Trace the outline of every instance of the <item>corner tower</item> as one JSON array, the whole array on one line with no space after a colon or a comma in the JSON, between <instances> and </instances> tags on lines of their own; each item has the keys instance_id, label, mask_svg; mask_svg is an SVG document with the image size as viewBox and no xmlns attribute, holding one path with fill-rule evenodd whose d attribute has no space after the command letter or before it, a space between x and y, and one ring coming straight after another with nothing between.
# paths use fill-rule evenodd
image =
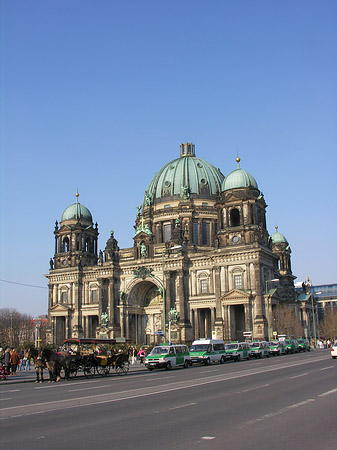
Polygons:
<instances>
[{"instance_id":1,"label":"corner tower","mask_svg":"<svg viewBox=\"0 0 337 450\"><path fill-rule=\"evenodd\" d=\"M83 205L78 202L79 193L76 193L76 202L66 208L62 215L60 226L56 220L54 232L55 238L55 250L54 259L49 263L56 269L83 266L91 266L97 264L97 250L98 228L97 222L94 227L91 212Z\"/></svg>"}]
</instances>

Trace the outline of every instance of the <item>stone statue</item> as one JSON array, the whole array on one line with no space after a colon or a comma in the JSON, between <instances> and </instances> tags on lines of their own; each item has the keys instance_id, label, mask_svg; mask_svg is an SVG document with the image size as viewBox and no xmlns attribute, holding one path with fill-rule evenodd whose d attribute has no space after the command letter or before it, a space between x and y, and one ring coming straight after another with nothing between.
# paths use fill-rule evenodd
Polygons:
<instances>
[{"instance_id":1,"label":"stone statue","mask_svg":"<svg viewBox=\"0 0 337 450\"><path fill-rule=\"evenodd\" d=\"M107 326L109 319L107 312L102 312L101 317L101 325L103 326Z\"/></svg>"},{"instance_id":2,"label":"stone statue","mask_svg":"<svg viewBox=\"0 0 337 450\"><path fill-rule=\"evenodd\" d=\"M50 264L50 269L54 269L54 262L52 258L51 257L49 262Z\"/></svg>"},{"instance_id":3,"label":"stone statue","mask_svg":"<svg viewBox=\"0 0 337 450\"><path fill-rule=\"evenodd\" d=\"M141 258L145 258L147 257L147 253L146 244L143 242L140 243L140 248Z\"/></svg>"},{"instance_id":4,"label":"stone statue","mask_svg":"<svg viewBox=\"0 0 337 450\"><path fill-rule=\"evenodd\" d=\"M125 301L126 295L124 291L122 290L120 290L120 299L122 303Z\"/></svg>"},{"instance_id":5,"label":"stone statue","mask_svg":"<svg viewBox=\"0 0 337 450\"><path fill-rule=\"evenodd\" d=\"M99 252L99 264L102 265L103 263L103 253L101 249Z\"/></svg>"},{"instance_id":6,"label":"stone statue","mask_svg":"<svg viewBox=\"0 0 337 450\"><path fill-rule=\"evenodd\" d=\"M141 205L137 207L137 216L140 216L141 215L142 205Z\"/></svg>"}]
</instances>

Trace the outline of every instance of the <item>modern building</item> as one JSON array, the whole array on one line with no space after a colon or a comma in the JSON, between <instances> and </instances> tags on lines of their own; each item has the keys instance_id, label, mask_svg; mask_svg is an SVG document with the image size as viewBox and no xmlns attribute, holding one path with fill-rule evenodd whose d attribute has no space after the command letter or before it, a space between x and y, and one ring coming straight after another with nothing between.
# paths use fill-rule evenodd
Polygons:
<instances>
[{"instance_id":1,"label":"modern building","mask_svg":"<svg viewBox=\"0 0 337 450\"><path fill-rule=\"evenodd\" d=\"M126 338L138 344L161 342L163 334L173 342L189 342L196 338L214 335L227 341L240 339L249 332L254 338L263 339L268 337L273 306L282 303L294 306L298 304L291 267L291 249L286 237L277 230L270 235L266 225L266 202L254 177L240 166L240 159L236 158L237 168L225 176L210 163L196 156L194 144L186 143L180 145L180 157L169 162L156 173L146 189L142 205L138 208L132 247L120 249L113 231L102 251L98 245L98 226L93 220L91 212L79 202L77 193L76 202L66 208L54 229L55 251L50 261L49 282L49 341L59 344L67 337L95 337Z\"/></svg>"}]
</instances>

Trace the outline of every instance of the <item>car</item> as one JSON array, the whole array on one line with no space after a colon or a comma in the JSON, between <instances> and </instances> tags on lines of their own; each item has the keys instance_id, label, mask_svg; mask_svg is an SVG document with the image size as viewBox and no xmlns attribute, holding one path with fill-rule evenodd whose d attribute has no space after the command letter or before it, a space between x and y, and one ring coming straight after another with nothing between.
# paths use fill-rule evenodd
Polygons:
<instances>
[{"instance_id":1,"label":"car","mask_svg":"<svg viewBox=\"0 0 337 450\"><path fill-rule=\"evenodd\" d=\"M264 356L269 357L269 346L267 342L263 341L253 341L250 345L250 356L253 357L257 358L261 358Z\"/></svg>"},{"instance_id":2,"label":"car","mask_svg":"<svg viewBox=\"0 0 337 450\"><path fill-rule=\"evenodd\" d=\"M302 352L308 351L309 353L311 349L309 341L306 339L297 339L297 341L299 345L299 351L304 351Z\"/></svg>"},{"instance_id":3,"label":"car","mask_svg":"<svg viewBox=\"0 0 337 450\"><path fill-rule=\"evenodd\" d=\"M294 353L299 352L299 346L297 340L291 339L286 339L285 341L286 349L286 353Z\"/></svg>"},{"instance_id":4,"label":"car","mask_svg":"<svg viewBox=\"0 0 337 450\"><path fill-rule=\"evenodd\" d=\"M186 368L192 365L188 347L185 345L180 344L176 345L168 344L160 344L159 346L155 346L145 360L145 366L148 370L152 371L153 369L164 368L169 371L173 367L181 366Z\"/></svg>"},{"instance_id":5,"label":"car","mask_svg":"<svg viewBox=\"0 0 337 450\"><path fill-rule=\"evenodd\" d=\"M214 362L225 363L226 359L230 359L230 355L226 354L224 342L223 340L215 339L198 339L193 342L190 348L190 356L192 363L203 363L204 365L208 365Z\"/></svg>"},{"instance_id":6,"label":"car","mask_svg":"<svg viewBox=\"0 0 337 450\"><path fill-rule=\"evenodd\" d=\"M278 356L286 354L286 346L284 342L285 341L280 341L277 340L269 342L269 354L273 356Z\"/></svg>"},{"instance_id":7,"label":"car","mask_svg":"<svg viewBox=\"0 0 337 450\"><path fill-rule=\"evenodd\" d=\"M337 340L334 345L331 348L331 355L333 359L336 359L337 357Z\"/></svg>"},{"instance_id":8,"label":"car","mask_svg":"<svg viewBox=\"0 0 337 450\"><path fill-rule=\"evenodd\" d=\"M240 361L244 359L250 360L250 347L248 343L246 342L232 342L230 343L225 345L225 349L226 353L227 354L229 359L236 361Z\"/></svg>"}]
</instances>

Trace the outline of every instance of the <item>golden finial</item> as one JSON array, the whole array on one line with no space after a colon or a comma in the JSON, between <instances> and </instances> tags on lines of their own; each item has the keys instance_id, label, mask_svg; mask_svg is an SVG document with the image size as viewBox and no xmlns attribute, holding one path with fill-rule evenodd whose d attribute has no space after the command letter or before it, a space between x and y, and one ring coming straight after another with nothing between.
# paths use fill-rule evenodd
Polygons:
<instances>
[{"instance_id":1,"label":"golden finial","mask_svg":"<svg viewBox=\"0 0 337 450\"><path fill-rule=\"evenodd\" d=\"M241 161L239 156L237 153L236 161L238 165L238 168L240 168L240 161Z\"/></svg>"},{"instance_id":2,"label":"golden finial","mask_svg":"<svg viewBox=\"0 0 337 450\"><path fill-rule=\"evenodd\" d=\"M278 228L277 224L275 227L276 233L278 229Z\"/></svg>"},{"instance_id":3,"label":"golden finial","mask_svg":"<svg viewBox=\"0 0 337 450\"><path fill-rule=\"evenodd\" d=\"M78 203L78 198L80 194L78 192L78 188L77 191L75 195L76 196L76 200Z\"/></svg>"}]
</instances>

